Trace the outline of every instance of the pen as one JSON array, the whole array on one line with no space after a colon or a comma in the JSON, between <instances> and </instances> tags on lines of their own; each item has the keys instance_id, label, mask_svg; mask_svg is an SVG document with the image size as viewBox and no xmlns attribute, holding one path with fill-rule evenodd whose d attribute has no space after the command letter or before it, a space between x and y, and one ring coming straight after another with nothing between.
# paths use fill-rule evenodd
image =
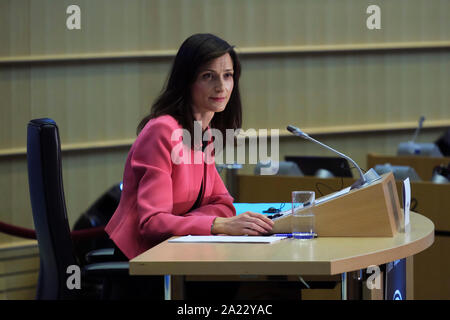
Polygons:
<instances>
[{"instance_id":1,"label":"pen","mask_svg":"<svg viewBox=\"0 0 450 320\"><path fill-rule=\"evenodd\" d=\"M273 234L272 236L285 237L292 238L293 236L293 234L291 233L281 233L277 234ZM299 236L298 234L298 238L309 238L307 237L311 238L311 234L305 235L300 234ZM315 232L313 236L314 238L318 237L318 236Z\"/></svg>"}]
</instances>

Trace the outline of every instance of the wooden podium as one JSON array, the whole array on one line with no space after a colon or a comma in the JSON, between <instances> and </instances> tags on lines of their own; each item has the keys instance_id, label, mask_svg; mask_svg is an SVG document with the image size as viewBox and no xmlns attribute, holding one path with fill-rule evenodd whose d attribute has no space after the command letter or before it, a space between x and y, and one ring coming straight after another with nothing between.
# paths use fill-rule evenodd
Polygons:
<instances>
[{"instance_id":1,"label":"wooden podium","mask_svg":"<svg viewBox=\"0 0 450 320\"><path fill-rule=\"evenodd\" d=\"M315 205L312 209L315 215L315 229L319 237L392 237L403 228L404 217L403 212L400 207L395 181L392 173L381 175L381 179L373 182L369 185L361 188L352 190L347 193ZM290 214L274 220L273 233L289 233L292 229L291 224L292 216Z\"/></svg>"}]
</instances>

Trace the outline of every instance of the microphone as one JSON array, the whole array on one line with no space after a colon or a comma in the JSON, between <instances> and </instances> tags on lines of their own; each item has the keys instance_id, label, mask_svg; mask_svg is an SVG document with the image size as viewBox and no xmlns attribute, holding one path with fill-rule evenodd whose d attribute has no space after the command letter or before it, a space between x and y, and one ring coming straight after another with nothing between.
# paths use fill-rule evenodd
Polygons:
<instances>
[{"instance_id":1,"label":"microphone","mask_svg":"<svg viewBox=\"0 0 450 320\"><path fill-rule=\"evenodd\" d=\"M415 131L413 138L411 141L414 142L417 138L419 133L423 126L423 121L424 123L425 117L423 116L421 116L419 120L419 124Z\"/></svg>"},{"instance_id":2,"label":"microphone","mask_svg":"<svg viewBox=\"0 0 450 320\"><path fill-rule=\"evenodd\" d=\"M351 187L351 189L354 189L359 188L365 184L369 182L363 173L361 169L356 163L354 160L342 153L318 141L314 139L304 132L299 129L299 128L289 125L288 124L287 129L288 131L295 135L311 141L322 146L323 147L335 153L351 162L357 169L359 173L360 177ZM373 177L376 178L370 181L376 180L379 176L377 177ZM373 172L369 173L373 174ZM371 171L373 170L368 170Z\"/></svg>"},{"instance_id":3,"label":"microphone","mask_svg":"<svg viewBox=\"0 0 450 320\"><path fill-rule=\"evenodd\" d=\"M415 142L423 126L423 122L425 121L425 117L421 116L419 120L419 124L414 133L412 140L405 142L399 143L397 150L397 155L420 155L436 157L441 157L443 156L438 146L434 143L421 143Z\"/></svg>"}]
</instances>

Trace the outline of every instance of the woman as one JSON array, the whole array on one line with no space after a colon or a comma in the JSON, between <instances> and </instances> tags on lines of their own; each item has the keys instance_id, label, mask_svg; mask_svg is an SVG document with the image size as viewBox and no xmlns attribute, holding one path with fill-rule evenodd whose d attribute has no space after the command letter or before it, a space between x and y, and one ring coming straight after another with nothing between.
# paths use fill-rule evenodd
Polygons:
<instances>
[{"instance_id":1,"label":"woman","mask_svg":"<svg viewBox=\"0 0 450 320\"><path fill-rule=\"evenodd\" d=\"M273 222L262 214L248 212L236 216L232 198L225 187L213 163L203 161L202 152L207 145L200 145L201 141L191 141L182 137L173 141L173 132L183 129L194 138L195 123L201 123L203 132L209 132L210 127L225 133L225 129L235 129L241 127L241 103L238 85L240 74L240 65L233 47L223 40L211 34L195 34L184 41L176 55L168 81L163 91L153 105L149 116L145 117L138 127L138 136L130 151L125 165L122 196L118 207L106 228L106 232L125 256L130 259L172 236L221 234L236 235L259 235L267 233L272 229ZM182 162L174 161L180 150L191 159L202 159L200 163L192 161Z\"/></svg>"}]
</instances>

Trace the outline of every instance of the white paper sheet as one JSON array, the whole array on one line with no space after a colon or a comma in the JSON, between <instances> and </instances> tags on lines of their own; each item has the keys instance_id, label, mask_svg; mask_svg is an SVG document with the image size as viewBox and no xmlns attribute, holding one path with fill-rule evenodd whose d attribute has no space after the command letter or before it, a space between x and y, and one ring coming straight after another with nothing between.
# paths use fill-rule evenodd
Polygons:
<instances>
[{"instance_id":1,"label":"white paper sheet","mask_svg":"<svg viewBox=\"0 0 450 320\"><path fill-rule=\"evenodd\" d=\"M319 204L326 201L336 198L342 195L346 194L350 192L351 187L348 187L333 193L326 196L320 197L322 198L317 199L315 203L318 204Z\"/></svg>"},{"instance_id":2,"label":"white paper sheet","mask_svg":"<svg viewBox=\"0 0 450 320\"><path fill-rule=\"evenodd\" d=\"M188 235L190 236L185 236L174 239L169 240L168 242L179 243L271 243L287 238L280 236L194 236Z\"/></svg>"},{"instance_id":3,"label":"white paper sheet","mask_svg":"<svg viewBox=\"0 0 450 320\"><path fill-rule=\"evenodd\" d=\"M404 227L406 228L409 226L410 222L410 213L411 193L410 180L408 178L403 181L403 198L404 218Z\"/></svg>"}]
</instances>

